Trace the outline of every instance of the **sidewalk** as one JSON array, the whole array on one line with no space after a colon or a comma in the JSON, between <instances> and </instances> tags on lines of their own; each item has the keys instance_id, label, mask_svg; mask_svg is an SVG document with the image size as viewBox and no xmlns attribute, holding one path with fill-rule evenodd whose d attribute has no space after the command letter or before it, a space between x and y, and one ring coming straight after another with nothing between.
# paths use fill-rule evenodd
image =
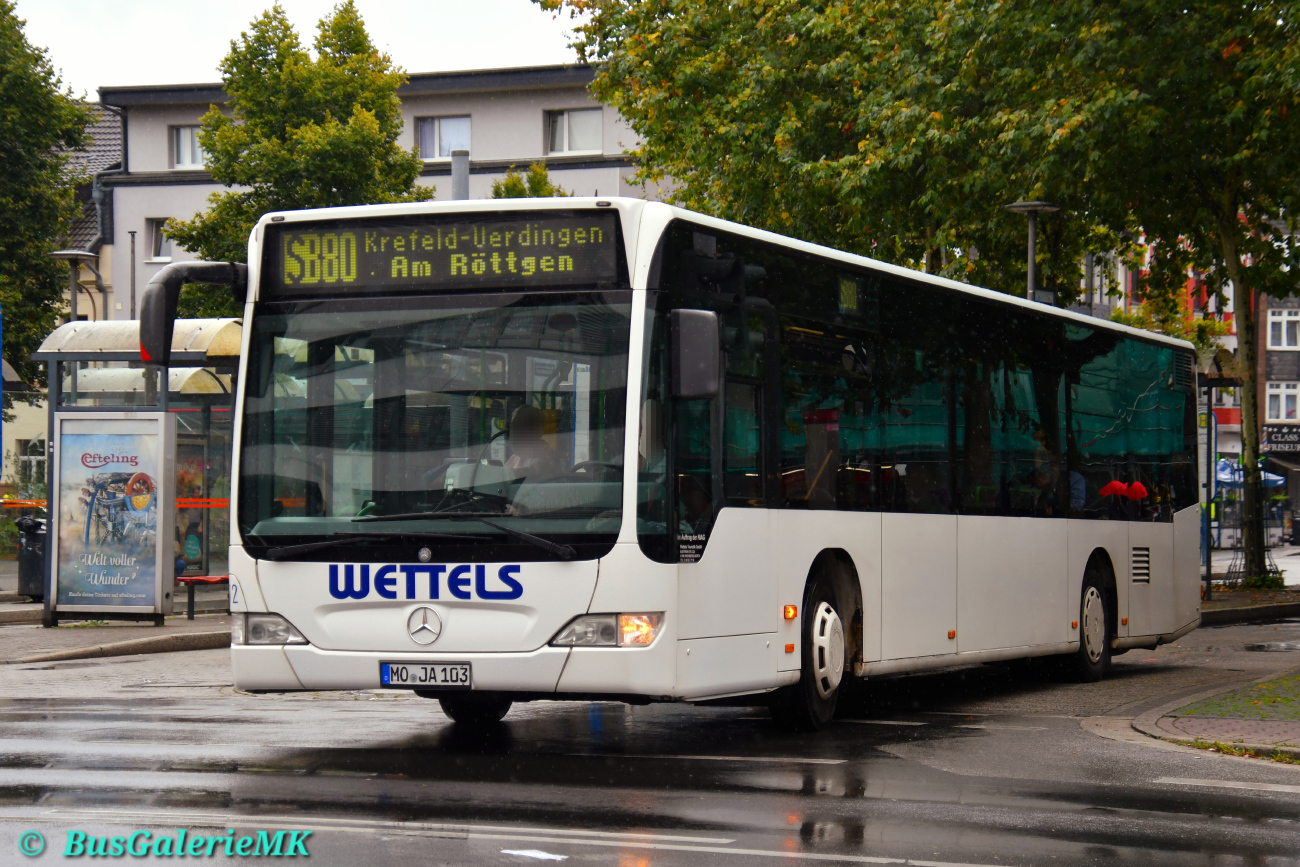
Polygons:
<instances>
[{"instance_id":1,"label":"sidewalk","mask_svg":"<svg viewBox=\"0 0 1300 867\"><path fill-rule=\"evenodd\" d=\"M79 656L109 656L201 648L219 645L223 634L228 644L230 620L227 614L227 591L224 585L196 588L196 620L185 619L186 589L178 585L176 614L167 618L164 626L128 621L72 621L49 630L40 626L43 605L17 595L17 563L13 560L0 560L0 666L56 653L68 658Z\"/></svg>"},{"instance_id":2,"label":"sidewalk","mask_svg":"<svg viewBox=\"0 0 1300 867\"><path fill-rule=\"evenodd\" d=\"M205 647L217 639L214 633L223 633L229 642L230 618L224 615L199 615L192 622L182 617L168 617L164 626L156 627L151 624L125 621L91 621L65 624L49 629L36 625L13 625L0 627L0 665L58 652L86 651L130 641L133 645L96 652L94 656L106 656L188 649L187 643ZM163 643L153 640L179 635L185 638ZM201 635L214 635L211 639L195 639Z\"/></svg>"},{"instance_id":3,"label":"sidewalk","mask_svg":"<svg viewBox=\"0 0 1300 867\"><path fill-rule=\"evenodd\" d=\"M1179 707L1168 706L1151 711L1133 720L1133 728L1153 737L1201 746L1224 744L1266 756L1279 753L1293 760L1300 759L1300 669L1282 676L1247 684L1226 692L1203 695Z\"/></svg>"}]
</instances>

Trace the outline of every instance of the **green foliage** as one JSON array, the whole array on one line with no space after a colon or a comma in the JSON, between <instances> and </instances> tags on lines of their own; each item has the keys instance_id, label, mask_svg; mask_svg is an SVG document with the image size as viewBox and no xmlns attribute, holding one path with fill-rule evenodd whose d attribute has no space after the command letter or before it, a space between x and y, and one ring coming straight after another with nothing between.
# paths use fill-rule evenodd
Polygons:
<instances>
[{"instance_id":1,"label":"green foliage","mask_svg":"<svg viewBox=\"0 0 1300 867\"><path fill-rule=\"evenodd\" d=\"M3 356L25 381L39 383L44 379L30 355L54 327L64 308L62 294L68 283L68 265L48 257L79 211L74 198L78 178L71 173L67 153L86 144L85 127L93 118L91 110L64 90L44 51L29 45L12 1L0 0L0 307L3 311ZM4 407L12 407L13 394L4 394Z\"/></svg>"},{"instance_id":2,"label":"green foliage","mask_svg":"<svg viewBox=\"0 0 1300 867\"><path fill-rule=\"evenodd\" d=\"M375 48L352 1L346 0L319 22L313 55L305 49L279 4L261 15L232 46L221 67L229 115L215 105L204 115L200 140L207 154L207 166L218 183L240 189L212 194L209 209L189 221L168 221L167 234L182 246L208 260L245 262L249 235L259 216L269 211L428 200L434 190L415 185L423 164L416 153L397 146L403 123L396 89L406 81L405 73ZM182 315L240 315L223 290L189 286L182 296Z\"/></svg>"},{"instance_id":3,"label":"green foliage","mask_svg":"<svg viewBox=\"0 0 1300 867\"><path fill-rule=\"evenodd\" d=\"M1269 720L1300 720L1300 677L1290 674L1260 683L1253 683L1195 703L1176 710L1173 715L1184 717L1238 718Z\"/></svg>"},{"instance_id":4,"label":"green foliage","mask_svg":"<svg viewBox=\"0 0 1300 867\"><path fill-rule=\"evenodd\" d=\"M1131 310L1116 309L1109 318L1113 321L1131 327L1148 330L1189 341L1201 352L1208 351L1219 345L1219 339L1228 333L1228 324L1220 319L1194 317L1183 306L1162 304L1156 300L1134 306Z\"/></svg>"},{"instance_id":5,"label":"green foliage","mask_svg":"<svg viewBox=\"0 0 1300 867\"><path fill-rule=\"evenodd\" d=\"M1285 589L1285 583L1284 579L1281 575L1267 574L1258 576L1245 578L1240 582L1240 587L1245 590L1281 590Z\"/></svg>"},{"instance_id":6,"label":"green foliage","mask_svg":"<svg viewBox=\"0 0 1300 867\"><path fill-rule=\"evenodd\" d=\"M492 185L492 197L496 199L509 198L531 198L566 197L572 194L552 183L547 169L544 163L533 163L528 167L526 175L521 175L512 165L502 180L494 181Z\"/></svg>"},{"instance_id":7,"label":"green foliage","mask_svg":"<svg viewBox=\"0 0 1300 867\"><path fill-rule=\"evenodd\" d=\"M748 0L728 4L538 0L545 6L587 15L578 26L580 52L602 62L593 85L594 94L623 113L643 143L636 153L640 182L670 181L673 201L693 209L1021 295L1025 279L1026 219L1002 207L1016 199L1051 199L1064 209L1039 220L1038 267L1041 285L1056 290L1063 305L1077 298L1083 253L1124 250L1128 212L1123 201L1096 194L1097 163L1083 141L1045 123L1042 70L1069 39L1044 24L1055 3L1035 21L1023 20L994 3L857 0L832 6L788 0ZM986 33L987 22L996 21L1002 33Z\"/></svg>"}]
</instances>

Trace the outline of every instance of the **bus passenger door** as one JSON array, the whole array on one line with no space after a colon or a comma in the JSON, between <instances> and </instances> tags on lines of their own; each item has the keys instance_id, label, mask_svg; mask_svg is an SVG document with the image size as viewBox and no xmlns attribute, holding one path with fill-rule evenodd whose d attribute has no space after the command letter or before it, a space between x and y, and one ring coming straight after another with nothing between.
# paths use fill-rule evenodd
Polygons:
<instances>
[{"instance_id":1,"label":"bus passenger door","mask_svg":"<svg viewBox=\"0 0 1300 867\"><path fill-rule=\"evenodd\" d=\"M773 685L778 659L774 630L779 617L770 543L777 524L766 507L763 421L768 363L764 339L769 317L766 311L735 304L719 315L725 361L720 392L712 401L677 401L672 437L676 487L679 570L679 637L683 646L679 658L678 688L688 695L718 694Z\"/></svg>"}]
</instances>

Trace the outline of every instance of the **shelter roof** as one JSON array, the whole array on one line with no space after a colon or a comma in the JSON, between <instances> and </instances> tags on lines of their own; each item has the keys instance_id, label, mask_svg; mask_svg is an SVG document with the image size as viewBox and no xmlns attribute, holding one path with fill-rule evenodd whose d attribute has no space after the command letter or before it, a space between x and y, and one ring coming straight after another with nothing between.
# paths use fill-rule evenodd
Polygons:
<instances>
[{"instance_id":1,"label":"shelter roof","mask_svg":"<svg viewBox=\"0 0 1300 867\"><path fill-rule=\"evenodd\" d=\"M46 338L31 358L41 361L69 359L74 356L79 360L121 360L140 361L139 322L135 320L69 322L59 327ZM219 361L234 362L239 356L242 340L242 325L239 319L215 318L211 319L178 319L175 323L172 344L172 358L177 365L199 361Z\"/></svg>"}]
</instances>

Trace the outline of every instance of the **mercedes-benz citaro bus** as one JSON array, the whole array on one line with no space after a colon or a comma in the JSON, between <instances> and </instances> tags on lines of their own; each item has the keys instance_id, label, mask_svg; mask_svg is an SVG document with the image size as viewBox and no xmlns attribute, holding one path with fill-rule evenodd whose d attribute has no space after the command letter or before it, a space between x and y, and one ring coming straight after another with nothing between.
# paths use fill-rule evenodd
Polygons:
<instances>
[{"instance_id":1,"label":"mercedes-benz citaro bus","mask_svg":"<svg viewBox=\"0 0 1300 867\"><path fill-rule=\"evenodd\" d=\"M238 392L230 570L234 684L244 690L403 689L436 700L454 721L500 720L516 700L710 701L752 696L790 726L815 730L830 721L847 679L1053 654L1083 680L1102 678L1114 653L1168 642L1199 625L1195 369L1190 344L655 203L628 199L570 198L391 205L266 214L251 234L246 279L241 266L180 265L155 279L141 324L144 358L165 362L175 293L183 281L226 279L246 301Z\"/></svg>"}]
</instances>

